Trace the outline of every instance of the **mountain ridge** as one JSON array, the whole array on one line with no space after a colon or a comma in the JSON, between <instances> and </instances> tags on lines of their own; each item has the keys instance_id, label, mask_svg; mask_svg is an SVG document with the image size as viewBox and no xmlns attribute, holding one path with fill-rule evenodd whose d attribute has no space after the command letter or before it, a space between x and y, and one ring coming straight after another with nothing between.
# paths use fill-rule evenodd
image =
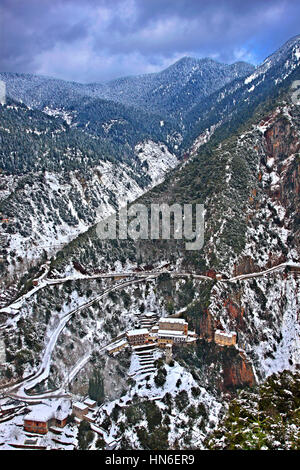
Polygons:
<instances>
[{"instance_id":1,"label":"mountain ridge","mask_svg":"<svg viewBox=\"0 0 300 470\"><path fill-rule=\"evenodd\" d=\"M25 72L12 72L8 71L4 72L0 72L1 75L5 76L5 75L9 76L14 75L21 77L28 78L38 77L42 79L51 80L56 80L59 82L63 82L67 83L74 84L81 86L103 85L117 81L121 80L120 81L131 78L133 79L137 78L154 76L165 72L169 69L177 66L181 63L193 63L193 65L201 63L214 63L231 67L240 64L256 68L256 66L248 62L241 60L236 61L229 64L227 63L221 62L210 57L197 58L190 56L184 56L179 59L165 68L159 71L139 74L133 75L124 75L105 81L78 82L73 80L58 78L51 75L47 75L35 73Z\"/></svg>"},{"instance_id":2,"label":"mountain ridge","mask_svg":"<svg viewBox=\"0 0 300 470\"><path fill-rule=\"evenodd\" d=\"M104 83L92 83L84 84L30 74L0 73L0 78L7 81L7 95L18 101L22 99L26 105L32 106L50 87L50 93L55 93L55 87L69 94L78 94L78 99L82 96L113 101L132 106L132 102L149 112L164 113L166 118L170 114L163 109L167 102L174 115L174 110L171 105L172 97L168 99L164 98L164 103L160 105L159 100L155 95L157 87L172 87L173 94L182 89L183 85L187 86L190 79L198 80L200 87L205 91L205 78L196 76L200 74L210 73L213 85L215 89L223 85L225 81L229 81L233 78L245 75L255 69L252 65L242 62L237 62L231 65L223 64L208 58L204 59L182 58L160 72L135 76L123 77ZM23 91L20 85L18 90L18 83L14 83L14 78L23 80ZM190 83L189 87L194 89L195 85ZM29 100L32 94L33 101Z\"/></svg>"}]
</instances>

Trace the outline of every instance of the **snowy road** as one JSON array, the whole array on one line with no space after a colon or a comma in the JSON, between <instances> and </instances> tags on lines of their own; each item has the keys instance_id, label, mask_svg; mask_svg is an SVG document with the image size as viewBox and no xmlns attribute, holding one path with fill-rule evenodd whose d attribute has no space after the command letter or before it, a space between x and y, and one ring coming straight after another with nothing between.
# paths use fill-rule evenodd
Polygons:
<instances>
[{"instance_id":1,"label":"snowy road","mask_svg":"<svg viewBox=\"0 0 300 470\"><path fill-rule=\"evenodd\" d=\"M149 277L155 278L163 274L167 274L174 278L186 277L195 279L196 280L212 280L212 278L208 276L189 272L178 272L167 270L162 270L158 271L130 272L111 272L98 274L90 276L86 275L76 275L63 278L50 279L45 277L48 272L47 270L38 280L39 284L8 306L0 309L0 313L11 315L16 314L26 300L42 289L48 286L60 284L70 281L81 280L87 280L117 278L141 278L142 281L151 278ZM287 267L298 269L300 269L300 263L285 262L266 270L253 273L239 275L228 279L220 279L219 282L235 282L239 280L246 280L252 278L263 276L275 271L279 271ZM3 325L0 329L6 329Z\"/></svg>"},{"instance_id":2,"label":"snowy road","mask_svg":"<svg viewBox=\"0 0 300 470\"><path fill-rule=\"evenodd\" d=\"M49 285L59 284L70 280L125 277L138 277L141 279L130 279L127 281L119 283L107 289L102 293L62 317L50 338L45 350L39 367L37 372L17 384L13 385L9 389L16 397L32 399L33 397L27 394L27 391L31 389L49 377L52 354L60 334L73 315L91 306L95 302L100 300L109 293L133 284L143 282L147 280L153 280L161 274L168 274L172 277L191 277L195 279L206 280L211 280L211 277L184 272L177 272L165 270L159 271L137 272L103 273L93 276L78 276L59 279L45 279L48 270L40 277L41 281L40 284L23 296L19 298L16 302L5 309L15 308L28 298L33 295L39 290ZM287 267L292 268L300 269L300 264L296 263L286 262L263 271L241 275L228 279L220 279L220 282L235 282L241 280L245 280L266 275L275 271L279 271ZM71 381L88 361L90 356L88 354L76 364L68 377L68 381ZM62 388L53 392L53 396L63 392ZM38 396L34 395L34 399L45 398L45 393ZM101 350L105 350L104 346Z\"/></svg>"},{"instance_id":3,"label":"snowy road","mask_svg":"<svg viewBox=\"0 0 300 470\"><path fill-rule=\"evenodd\" d=\"M49 341L44 352L41 363L37 371L34 376L28 379L25 378L23 382L11 387L11 391L17 390L13 395L18 396L33 398L27 395L27 391L31 389L44 380L49 376L51 359L54 348L56 344L58 338L61 332L67 323L75 312L71 312L60 319L60 320ZM35 396L34 398L36 399L39 397Z\"/></svg>"},{"instance_id":4,"label":"snowy road","mask_svg":"<svg viewBox=\"0 0 300 470\"><path fill-rule=\"evenodd\" d=\"M299 263L295 263L285 262L273 267L263 271L259 272L252 273L240 275L234 277L229 279L228 282L234 282L238 280L246 280L251 278L260 277L264 276L275 271L279 271L287 267L292 268L300 269L300 265Z\"/></svg>"}]
</instances>

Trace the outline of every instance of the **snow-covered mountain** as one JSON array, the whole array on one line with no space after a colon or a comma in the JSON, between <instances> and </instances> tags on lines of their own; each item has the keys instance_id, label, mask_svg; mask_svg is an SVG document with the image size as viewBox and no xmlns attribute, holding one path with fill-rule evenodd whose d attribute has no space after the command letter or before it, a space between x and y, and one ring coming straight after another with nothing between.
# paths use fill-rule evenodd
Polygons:
<instances>
[{"instance_id":1,"label":"snow-covered mountain","mask_svg":"<svg viewBox=\"0 0 300 470\"><path fill-rule=\"evenodd\" d=\"M298 35L288 41L277 51L269 57L250 74L246 77L231 82L215 92L204 98L185 114L183 121L185 132L182 144L183 148L191 147L198 138L202 142L204 136L211 135L218 127L226 122L228 123L228 133L233 132L240 122L250 116L259 104L267 100L271 100L277 97L280 90L299 78L300 50L300 36Z\"/></svg>"},{"instance_id":2,"label":"snow-covered mountain","mask_svg":"<svg viewBox=\"0 0 300 470\"><path fill-rule=\"evenodd\" d=\"M116 208L119 202L130 201L138 197L148 188L161 181L165 173L178 163L179 148L182 140L182 125L169 120L172 114L167 102L179 113L183 103L187 110L202 96L206 96L231 80L253 71L253 67L243 63L228 65L220 64L209 59L201 60L184 58L161 73L124 79L103 85L85 85L25 74L1 73L0 78L6 82L8 105L1 109L2 152L0 166L2 170L1 214L3 219L10 218L10 222L2 227L3 247L2 254L6 259L1 268L11 278L28 267L33 259L39 259L44 251L52 254L70 240Z\"/></svg>"},{"instance_id":3,"label":"snow-covered mountain","mask_svg":"<svg viewBox=\"0 0 300 470\"><path fill-rule=\"evenodd\" d=\"M0 266L4 283L18 273L24 272L46 252L53 254L68 242L97 222L107 216L120 205L137 198L146 190L162 181L164 174L178 164L178 159L164 143L147 139L139 141L125 154L120 154L113 141L110 145L105 138L87 133L69 126L63 118L50 116L40 111L28 109L25 105L13 103L0 110L2 147L0 156L1 174L0 198L2 250L2 257L6 259Z\"/></svg>"},{"instance_id":4,"label":"snow-covered mountain","mask_svg":"<svg viewBox=\"0 0 300 470\"><path fill-rule=\"evenodd\" d=\"M117 106L89 95L72 109L66 104L59 106L59 97L50 103L51 87L47 90L47 99L34 102L35 91L30 92L33 109L13 101L1 108L2 171L1 182L2 214L14 220L1 226L9 240L3 272L15 272L19 279L4 291L0 313L0 352L5 359L0 370L0 387L18 402L42 401L51 408L67 396L82 401L88 395L99 402L88 430L71 423L62 431L64 439L59 445L51 430L41 441L52 447L80 446L82 441L90 448L142 449L247 448L298 448L299 404L299 274L300 270L299 193L300 110L298 101L292 99L300 68L299 40L297 35L245 77L235 76L219 89L216 81L191 110L189 98L183 117L181 97L175 106L181 123L151 113L153 121L134 126L146 110ZM125 198L148 205L155 203L205 204L205 235L203 250L187 251L183 240L100 240L94 223L98 217L105 217ZM172 346L172 359L155 344L145 344L143 349L129 347L113 356L106 349L123 341L128 330L156 325L158 318L171 315L185 319L198 336L197 341ZM204 66L213 71L216 63L185 58L168 71L171 91L173 84L171 70L183 70L183 89L200 77ZM21 410L13 411L7 423L0 423L0 442L8 449L12 441L22 441ZM48 249L29 270L24 260L16 258L17 252L35 257L36 247L55 240L64 241L82 232L53 255ZM217 340L216 332L235 338L237 342L227 346ZM100 124L90 116L102 106L104 111ZM149 85L156 75L131 80ZM162 85L160 99L162 104L167 89ZM114 85L119 94L123 80ZM7 406L8 397L0 400L0 405Z\"/></svg>"},{"instance_id":5,"label":"snow-covered mountain","mask_svg":"<svg viewBox=\"0 0 300 470\"><path fill-rule=\"evenodd\" d=\"M222 64L210 59L196 59L188 57L184 57L161 72L157 73L121 78L104 84L100 83L83 84L27 74L0 73L0 78L6 82L7 92L10 97L16 100L21 101L31 107L69 107L71 102L82 100L83 96L95 99L107 100L144 109L150 113L157 113L167 118L180 116L185 113L202 99L231 81L248 75L254 71L254 66L243 62L237 62L231 65Z\"/></svg>"}]
</instances>

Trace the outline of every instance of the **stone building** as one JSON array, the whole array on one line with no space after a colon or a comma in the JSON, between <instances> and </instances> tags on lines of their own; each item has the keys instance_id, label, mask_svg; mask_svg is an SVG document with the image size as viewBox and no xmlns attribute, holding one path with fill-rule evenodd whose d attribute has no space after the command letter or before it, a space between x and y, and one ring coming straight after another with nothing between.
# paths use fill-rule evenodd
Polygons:
<instances>
[{"instance_id":1,"label":"stone building","mask_svg":"<svg viewBox=\"0 0 300 470\"><path fill-rule=\"evenodd\" d=\"M41 404L34 406L30 413L23 418L24 431L35 433L42 434L47 434L47 433L51 427L63 427L67 424L67 420L70 413L70 403L68 402L58 404L60 405L54 408L48 405Z\"/></svg>"},{"instance_id":2,"label":"stone building","mask_svg":"<svg viewBox=\"0 0 300 470\"><path fill-rule=\"evenodd\" d=\"M75 421L78 423L83 420L88 422L93 423L95 422L95 418L93 415L94 412L96 407L96 402L92 400L88 399L86 399L83 403L81 402L77 402L73 403L72 412L73 416L75 416Z\"/></svg>"},{"instance_id":3,"label":"stone building","mask_svg":"<svg viewBox=\"0 0 300 470\"><path fill-rule=\"evenodd\" d=\"M187 335L188 333L188 324L184 319L180 318L175 318L161 317L158 324L159 326L159 330L166 330L170 331L182 332L182 334Z\"/></svg>"},{"instance_id":4,"label":"stone building","mask_svg":"<svg viewBox=\"0 0 300 470\"><path fill-rule=\"evenodd\" d=\"M147 343L149 339L149 333L148 329L144 328L140 328L142 329L131 330L127 332L127 339L129 344L132 345L138 345Z\"/></svg>"},{"instance_id":5,"label":"stone building","mask_svg":"<svg viewBox=\"0 0 300 470\"><path fill-rule=\"evenodd\" d=\"M77 418L80 420L84 419L88 413L89 411L89 406L81 402L74 402L72 408L72 414Z\"/></svg>"},{"instance_id":6,"label":"stone building","mask_svg":"<svg viewBox=\"0 0 300 470\"><path fill-rule=\"evenodd\" d=\"M216 329L214 338L216 343L223 346L228 346L235 345L237 336L236 332L225 332L221 330L217 330Z\"/></svg>"},{"instance_id":7,"label":"stone building","mask_svg":"<svg viewBox=\"0 0 300 470\"><path fill-rule=\"evenodd\" d=\"M29 414L25 416L23 421L24 425L24 430L28 432L42 434L47 434L50 426L54 424L53 421L54 416L53 415L53 411L51 407L44 405L41 406L37 405Z\"/></svg>"},{"instance_id":8,"label":"stone building","mask_svg":"<svg viewBox=\"0 0 300 470\"><path fill-rule=\"evenodd\" d=\"M182 334L184 333L180 331L168 330L158 330L157 339L157 343L159 347L164 347L168 344L172 344L170 345L184 343L187 341L187 334Z\"/></svg>"}]
</instances>

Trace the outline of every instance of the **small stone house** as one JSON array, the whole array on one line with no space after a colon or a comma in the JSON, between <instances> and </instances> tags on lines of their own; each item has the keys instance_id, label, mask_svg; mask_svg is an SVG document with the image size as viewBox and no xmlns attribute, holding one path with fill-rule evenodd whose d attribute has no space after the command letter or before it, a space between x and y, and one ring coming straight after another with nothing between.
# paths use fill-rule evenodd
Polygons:
<instances>
[{"instance_id":1,"label":"small stone house","mask_svg":"<svg viewBox=\"0 0 300 470\"><path fill-rule=\"evenodd\" d=\"M42 434L47 434L50 427L59 427L63 428L67 423L68 415L69 417L70 406L69 402L59 404L59 406L54 408L49 405L41 404L34 406L29 414L26 415L23 420L24 429L28 432Z\"/></svg>"}]
</instances>

